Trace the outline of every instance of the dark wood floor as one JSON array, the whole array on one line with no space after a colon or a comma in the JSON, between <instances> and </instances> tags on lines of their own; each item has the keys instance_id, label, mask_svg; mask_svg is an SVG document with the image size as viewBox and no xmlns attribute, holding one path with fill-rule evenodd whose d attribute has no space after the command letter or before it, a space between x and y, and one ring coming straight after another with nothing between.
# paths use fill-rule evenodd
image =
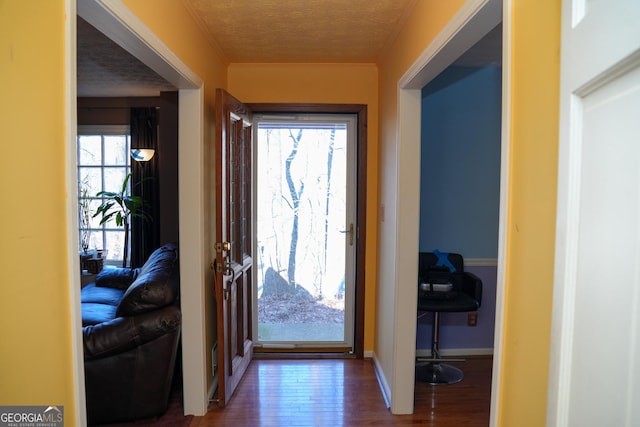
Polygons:
<instances>
[{"instance_id":1,"label":"dark wood floor","mask_svg":"<svg viewBox=\"0 0 640 427\"><path fill-rule=\"evenodd\" d=\"M465 379L456 385L434 386L423 383L416 383L415 410L414 415L392 415L386 406L376 379L371 360L336 359L306 360L253 360L228 407L222 410L213 406L205 417L193 417L189 427L218 426L412 426L488 426L489 416L492 359L488 358L470 358L465 362L455 364L465 372Z\"/></svg>"}]
</instances>

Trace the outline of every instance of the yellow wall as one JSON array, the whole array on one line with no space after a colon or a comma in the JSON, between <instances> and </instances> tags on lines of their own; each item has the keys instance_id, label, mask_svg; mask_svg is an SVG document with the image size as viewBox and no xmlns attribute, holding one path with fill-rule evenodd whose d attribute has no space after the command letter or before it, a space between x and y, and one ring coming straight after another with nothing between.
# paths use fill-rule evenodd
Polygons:
<instances>
[{"instance_id":1,"label":"yellow wall","mask_svg":"<svg viewBox=\"0 0 640 427\"><path fill-rule=\"evenodd\" d=\"M507 228L507 270L505 300L502 377L500 381L500 400L499 426L541 426L545 424L554 259L558 147L560 4L554 0L512 0L512 41L510 70L512 78L510 194Z\"/></svg>"},{"instance_id":2,"label":"yellow wall","mask_svg":"<svg viewBox=\"0 0 640 427\"><path fill-rule=\"evenodd\" d=\"M409 18L399 34L397 39L380 62L380 105L381 141L395 141L396 135L397 83L402 76L463 4L465 0L449 0L445 2L437 0L418 0Z\"/></svg>"},{"instance_id":3,"label":"yellow wall","mask_svg":"<svg viewBox=\"0 0 640 427\"><path fill-rule=\"evenodd\" d=\"M0 224L0 269L2 276L0 287L0 405L63 405L69 426L73 424L74 408L68 259L66 241L67 226L65 184L66 171L65 60L65 1L43 1L3 0L0 4L0 140L2 151L0 158L0 182L2 198L2 212Z\"/></svg>"},{"instance_id":4,"label":"yellow wall","mask_svg":"<svg viewBox=\"0 0 640 427\"><path fill-rule=\"evenodd\" d=\"M378 155L378 124L377 67L373 64L234 64L229 65L228 78L228 91L243 102L270 103L307 103L364 104L368 106L367 153L367 216L366 239L367 245L365 275L365 334L364 351L373 351L375 311L375 285L377 266L376 249L377 245Z\"/></svg>"}]
</instances>

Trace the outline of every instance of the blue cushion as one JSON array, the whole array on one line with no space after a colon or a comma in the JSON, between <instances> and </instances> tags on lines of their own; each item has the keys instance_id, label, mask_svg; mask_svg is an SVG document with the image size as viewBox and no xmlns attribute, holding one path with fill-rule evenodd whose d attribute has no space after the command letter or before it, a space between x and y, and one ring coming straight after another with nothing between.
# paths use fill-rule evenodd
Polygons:
<instances>
[{"instance_id":1,"label":"blue cushion","mask_svg":"<svg viewBox=\"0 0 640 427\"><path fill-rule=\"evenodd\" d=\"M111 267L105 267L97 276L95 280L96 286L103 287L108 287L126 290L136 278L138 274L138 269Z\"/></svg>"},{"instance_id":2,"label":"blue cushion","mask_svg":"<svg viewBox=\"0 0 640 427\"><path fill-rule=\"evenodd\" d=\"M117 305L94 303L82 303L82 320L83 326L93 325L112 320L115 316Z\"/></svg>"},{"instance_id":3,"label":"blue cushion","mask_svg":"<svg viewBox=\"0 0 640 427\"><path fill-rule=\"evenodd\" d=\"M98 303L116 306L119 304L125 291L120 289L114 288L97 286L95 283L90 283L81 290L81 303Z\"/></svg>"}]
</instances>

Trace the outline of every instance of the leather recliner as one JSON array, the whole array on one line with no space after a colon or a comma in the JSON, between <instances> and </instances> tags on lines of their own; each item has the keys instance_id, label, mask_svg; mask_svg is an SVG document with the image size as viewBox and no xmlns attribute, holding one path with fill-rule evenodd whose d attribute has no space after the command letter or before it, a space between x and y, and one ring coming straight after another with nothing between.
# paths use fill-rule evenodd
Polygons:
<instances>
[{"instance_id":1,"label":"leather recliner","mask_svg":"<svg viewBox=\"0 0 640 427\"><path fill-rule=\"evenodd\" d=\"M179 307L179 268L177 247L173 244L167 244L155 250L140 269L122 268L105 269L96 277L96 281L83 288L81 294L82 304L84 359L87 414L88 421L91 425L151 418L162 414L166 411L174 372L181 329L181 315Z\"/></svg>"}]
</instances>

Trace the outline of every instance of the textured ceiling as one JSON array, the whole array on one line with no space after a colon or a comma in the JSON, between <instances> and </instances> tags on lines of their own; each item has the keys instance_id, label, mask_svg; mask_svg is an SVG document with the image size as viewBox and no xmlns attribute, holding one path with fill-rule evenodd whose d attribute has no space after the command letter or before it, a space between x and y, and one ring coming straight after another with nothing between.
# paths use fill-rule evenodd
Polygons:
<instances>
[{"instance_id":1,"label":"textured ceiling","mask_svg":"<svg viewBox=\"0 0 640 427\"><path fill-rule=\"evenodd\" d=\"M218 45L230 62L375 62L388 44L392 41L402 24L404 18L414 5L416 0L237 0L230 1L209 0L181 0L208 35L211 41Z\"/></svg>"},{"instance_id":2,"label":"textured ceiling","mask_svg":"<svg viewBox=\"0 0 640 427\"><path fill-rule=\"evenodd\" d=\"M321 62L374 63L393 41L417 0L181 0L213 45L217 46L230 62L270 63ZM77 35L77 89L79 97L98 96L110 97L129 96L157 96L160 91L170 91L176 89L150 69L79 17ZM456 61L455 66L500 66L502 48L500 26Z\"/></svg>"},{"instance_id":3,"label":"textured ceiling","mask_svg":"<svg viewBox=\"0 0 640 427\"><path fill-rule=\"evenodd\" d=\"M77 17L77 96L82 97L114 97L137 96L158 96L160 91L171 91L176 89L153 71L81 18Z\"/></svg>"}]
</instances>

